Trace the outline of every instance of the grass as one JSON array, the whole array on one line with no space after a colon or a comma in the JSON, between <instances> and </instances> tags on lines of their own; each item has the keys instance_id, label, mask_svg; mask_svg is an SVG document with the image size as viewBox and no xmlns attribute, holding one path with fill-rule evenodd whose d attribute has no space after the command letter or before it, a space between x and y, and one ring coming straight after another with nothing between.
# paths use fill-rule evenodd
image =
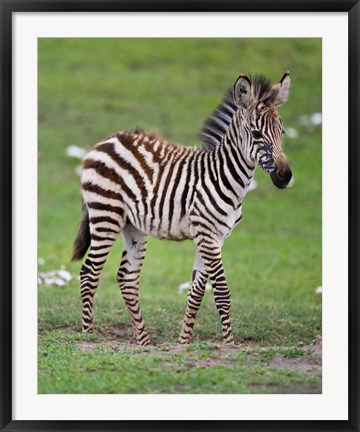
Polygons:
<instances>
[{"instance_id":1,"label":"grass","mask_svg":"<svg viewBox=\"0 0 360 432\"><path fill-rule=\"evenodd\" d=\"M81 264L70 262L72 244L81 214L79 179L75 172L78 161L67 156L65 150L70 144L88 148L115 130L132 129L138 126L158 133L168 140L189 145L198 145L197 134L202 124L240 72L263 72L273 81L279 80L288 68L292 74L292 89L289 101L280 111L284 125L298 129L299 138L284 137L284 149L295 177L295 186L284 191L276 191L266 173L257 171L258 188L246 196L243 208L243 221L226 242L223 249L224 267L232 295L232 320L236 348L229 352L221 346L221 327L211 293L206 293L194 330L194 344L181 350L174 348L186 303L186 294L178 295L177 286L191 277L194 248L192 242L169 242L150 239L141 278L140 299L149 334L156 347L150 350L134 349L130 320L117 286L115 277L122 250L121 239L113 248L104 269L95 301L95 332L92 336L80 334L81 306L78 283L75 279L63 288L39 287L39 393L289 393L321 391L321 373L305 374L288 362L285 368L272 367L275 359L308 358L312 340L321 334L321 297L315 294L315 288L321 284L321 127L307 128L298 121L301 115L321 112L321 40L317 39L39 39L39 227L38 254L46 260L41 270L57 269L63 265L76 276Z\"/></svg>"},{"instance_id":2,"label":"grass","mask_svg":"<svg viewBox=\"0 0 360 432\"><path fill-rule=\"evenodd\" d=\"M57 330L43 337L39 349L39 384L44 393L52 393L55 385L58 393L198 393L279 393L283 392L296 393L316 393L321 391L319 367L313 367L310 373L302 374L288 361L289 368L277 365L274 360L280 355L284 359L296 360L305 356L307 360L311 359L312 351L292 348L252 349L222 348L213 343L197 343L187 346L178 346L165 343L157 347L137 348L130 346L121 346L116 342L98 343L98 336L84 336L72 331Z\"/></svg>"}]
</instances>

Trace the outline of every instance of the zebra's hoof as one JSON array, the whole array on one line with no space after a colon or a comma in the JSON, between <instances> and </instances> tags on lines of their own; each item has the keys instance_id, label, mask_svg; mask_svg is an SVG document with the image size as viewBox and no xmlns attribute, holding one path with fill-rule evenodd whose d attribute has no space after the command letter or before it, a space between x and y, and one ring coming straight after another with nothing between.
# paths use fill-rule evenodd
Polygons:
<instances>
[{"instance_id":1,"label":"zebra's hoof","mask_svg":"<svg viewBox=\"0 0 360 432\"><path fill-rule=\"evenodd\" d=\"M151 344L151 342L149 338L147 337L146 339L139 341L137 341L138 345L142 347L150 346Z\"/></svg>"},{"instance_id":2,"label":"zebra's hoof","mask_svg":"<svg viewBox=\"0 0 360 432\"><path fill-rule=\"evenodd\" d=\"M178 341L179 344L185 345L190 343L192 341L189 339L179 338Z\"/></svg>"}]
</instances>

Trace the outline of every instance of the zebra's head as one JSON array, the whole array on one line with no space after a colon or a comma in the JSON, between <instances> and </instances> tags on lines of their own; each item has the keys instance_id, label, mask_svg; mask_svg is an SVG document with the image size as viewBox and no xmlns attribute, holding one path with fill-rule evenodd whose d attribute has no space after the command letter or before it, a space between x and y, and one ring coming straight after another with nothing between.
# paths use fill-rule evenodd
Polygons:
<instances>
[{"instance_id":1,"label":"zebra's head","mask_svg":"<svg viewBox=\"0 0 360 432\"><path fill-rule=\"evenodd\" d=\"M234 101L239 107L242 117L247 123L247 128L250 134L250 145L249 149L250 157L254 162L270 175L274 185L281 189L286 188L292 177L292 173L282 149L282 136L284 133L283 125L279 114L277 108L285 103L288 99L290 87L290 75L287 71L278 84L271 85L269 81L262 76L257 76L250 78L245 75L241 74L238 78L234 86Z\"/></svg>"}]
</instances>

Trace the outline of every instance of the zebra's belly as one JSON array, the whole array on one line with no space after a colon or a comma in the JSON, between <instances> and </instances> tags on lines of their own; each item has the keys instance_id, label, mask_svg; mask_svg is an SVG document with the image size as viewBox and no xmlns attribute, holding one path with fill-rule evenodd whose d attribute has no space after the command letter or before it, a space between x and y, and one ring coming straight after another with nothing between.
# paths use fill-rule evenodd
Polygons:
<instances>
[{"instance_id":1,"label":"zebra's belly","mask_svg":"<svg viewBox=\"0 0 360 432\"><path fill-rule=\"evenodd\" d=\"M230 235L233 230L238 224L242 218L242 207L240 206L239 208L230 214L227 220L227 225L231 228L224 233L224 238L226 238Z\"/></svg>"},{"instance_id":2,"label":"zebra's belly","mask_svg":"<svg viewBox=\"0 0 360 432\"><path fill-rule=\"evenodd\" d=\"M174 225L174 220L171 224L169 220L164 219L161 223L156 226L151 227L149 234L157 238L162 239L177 241L181 241L191 239L192 237L190 230L189 224L185 216L181 221L177 221Z\"/></svg>"},{"instance_id":3,"label":"zebra's belly","mask_svg":"<svg viewBox=\"0 0 360 432\"><path fill-rule=\"evenodd\" d=\"M234 228L240 221L242 217L242 212L241 205L235 209L226 208L225 204L222 208L224 212L221 214L210 204L206 207L199 208L195 205L190 217L191 237L194 238L208 235L220 244L229 236Z\"/></svg>"},{"instance_id":4,"label":"zebra's belly","mask_svg":"<svg viewBox=\"0 0 360 432\"><path fill-rule=\"evenodd\" d=\"M136 203L129 203L127 206L127 217L132 225L144 233L155 237L161 239L180 241L192 239L192 235L187 215L182 215L178 203L174 201L173 206L169 206L167 202L163 206L163 212L159 212L158 208L153 206L150 200L145 203L143 202L141 206L137 206ZM169 212L169 208L173 209Z\"/></svg>"}]
</instances>

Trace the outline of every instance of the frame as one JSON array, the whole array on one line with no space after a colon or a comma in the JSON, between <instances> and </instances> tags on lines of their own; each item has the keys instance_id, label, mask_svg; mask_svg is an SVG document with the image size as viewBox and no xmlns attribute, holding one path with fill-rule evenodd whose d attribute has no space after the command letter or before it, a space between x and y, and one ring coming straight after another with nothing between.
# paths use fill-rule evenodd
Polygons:
<instances>
[{"instance_id":1,"label":"frame","mask_svg":"<svg viewBox=\"0 0 360 432\"><path fill-rule=\"evenodd\" d=\"M358 125L359 113L359 40L360 8L359 1L339 0L296 1L276 0L224 2L191 2L186 0L182 2L148 1L74 1L62 2L49 0L45 2L28 1L24 2L0 0L1 8L2 45L1 114L2 143L0 147L1 171L1 252L1 331L0 335L1 357L1 430L99 430L178 430L185 429L231 430L235 429L259 431L278 430L345 430L352 431L359 430L358 410L359 406L359 377L358 364L359 360L358 343L359 319L357 315L359 301L357 289L358 283L358 249L359 245L358 224L358 206L359 180L358 175L359 157L357 145L359 141L359 129ZM347 12L349 29L348 39L349 49L349 115L348 119L349 129L349 229L349 300L348 304L349 318L349 368L348 421L158 421L37 421L13 420L12 413L12 358L12 291L13 275L12 220L14 215L12 211L12 153L11 149L12 131L12 13L19 12L141 12L319 12Z\"/></svg>"}]
</instances>

